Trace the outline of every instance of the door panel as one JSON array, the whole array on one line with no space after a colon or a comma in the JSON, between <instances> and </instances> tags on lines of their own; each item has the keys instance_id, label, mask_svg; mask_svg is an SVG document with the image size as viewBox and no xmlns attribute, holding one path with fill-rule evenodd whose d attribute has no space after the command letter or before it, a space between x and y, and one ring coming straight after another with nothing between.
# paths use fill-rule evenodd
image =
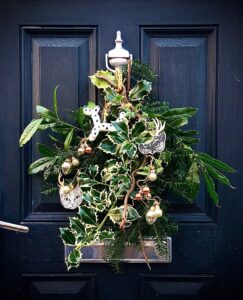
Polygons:
<instances>
[{"instance_id":1,"label":"door panel","mask_svg":"<svg viewBox=\"0 0 243 300\"><path fill-rule=\"evenodd\" d=\"M242 216L242 178L243 162L241 158L242 141L243 89L242 55L243 43L241 38L243 27L242 17L243 11L239 1L163 1L153 0L115 1L58 0L12 1L1 1L0 8L0 97L2 112L0 116L1 140L0 154L2 159L0 175L1 219L28 225L31 231L25 235L0 230L0 249L1 285L0 296L16 299L97 299L101 300L118 299L210 299L215 294L222 299L232 297L239 289L242 279ZM153 88L160 101L166 100L173 106L195 106L199 108L198 116L194 118L191 125L201 131L201 142L198 149L215 155L238 169L238 174L232 176L232 183L239 188L233 192L223 187L218 188L221 200L221 208L214 208L203 186L194 205L190 205L174 197L170 198L170 217L179 223L179 231L172 239L172 264L154 264L150 272L145 264L123 264L123 274L113 274L108 264L86 264L67 272L64 262L64 248L59 236L59 227L64 227L71 213L62 209L57 195L47 198L40 193L41 186L39 178L27 175L28 164L37 157L35 142L44 142L45 138L41 135L23 149L19 150L18 141L21 131L35 115L35 104L51 107L53 88L60 83L58 98L61 115L67 115L68 110L79 106L90 100L100 103L101 97L89 82L88 75L105 68L104 56L114 45L115 33L118 29L122 31L125 46L135 57L150 64L158 75Z\"/></svg>"}]
</instances>

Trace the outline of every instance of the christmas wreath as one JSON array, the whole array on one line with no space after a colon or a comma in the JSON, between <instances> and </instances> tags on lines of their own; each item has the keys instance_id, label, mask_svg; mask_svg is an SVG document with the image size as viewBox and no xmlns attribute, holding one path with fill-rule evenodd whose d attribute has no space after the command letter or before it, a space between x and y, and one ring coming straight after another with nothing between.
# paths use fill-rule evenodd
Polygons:
<instances>
[{"instance_id":1,"label":"christmas wreath","mask_svg":"<svg viewBox=\"0 0 243 300\"><path fill-rule=\"evenodd\" d=\"M31 164L29 168L29 174L43 173L43 194L59 191L61 204L67 209L77 209L76 215L69 218L69 227L60 228L60 235L65 245L72 246L72 250L65 259L68 269L79 266L82 259L82 247L90 245L97 241L104 241L106 249L106 260L112 263L117 270L126 245L131 245L142 251L146 260L146 252L144 248L144 240L149 237L154 239L158 251L162 256L166 250L164 239L176 231L177 226L166 217L166 208L168 204L164 196L168 191L180 196L191 203L197 196L201 180L204 180L208 192L215 205L219 205L219 198L215 188L214 179L231 187L229 180L222 172L234 172L233 168L207 154L197 152L193 146L199 141L196 130L186 130L182 129L197 112L197 109L192 107L170 108L168 103L158 101L151 95L152 83L155 77L149 66L138 61L134 61L115 73L108 71L99 71L90 77L92 84L98 88L104 100L102 109L92 101L72 112L72 122L67 122L61 119L58 112L57 97L58 86L54 89L53 104L53 111L41 106L36 106L38 118L31 121L20 137L20 147L28 142L37 131L47 131L52 147L41 144L37 145L41 158Z\"/></svg>"}]
</instances>

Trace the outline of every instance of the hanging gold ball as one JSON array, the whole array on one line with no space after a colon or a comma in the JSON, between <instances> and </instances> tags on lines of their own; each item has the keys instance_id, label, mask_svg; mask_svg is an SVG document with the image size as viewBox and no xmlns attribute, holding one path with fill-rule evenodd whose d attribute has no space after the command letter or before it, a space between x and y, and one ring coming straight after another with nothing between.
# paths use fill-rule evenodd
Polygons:
<instances>
[{"instance_id":1,"label":"hanging gold ball","mask_svg":"<svg viewBox=\"0 0 243 300\"><path fill-rule=\"evenodd\" d=\"M85 150L83 146L80 146L77 151L79 156L83 155L85 152Z\"/></svg>"},{"instance_id":2,"label":"hanging gold ball","mask_svg":"<svg viewBox=\"0 0 243 300\"><path fill-rule=\"evenodd\" d=\"M163 213L163 212L159 205L157 204L155 207L155 209L153 213L154 217L158 218L161 217L162 217Z\"/></svg>"},{"instance_id":3,"label":"hanging gold ball","mask_svg":"<svg viewBox=\"0 0 243 300\"><path fill-rule=\"evenodd\" d=\"M74 157L72 157L72 164L74 167L78 167L80 163L78 159Z\"/></svg>"},{"instance_id":4,"label":"hanging gold ball","mask_svg":"<svg viewBox=\"0 0 243 300\"><path fill-rule=\"evenodd\" d=\"M143 198L141 193L137 193L134 198L136 198L134 199L139 201L143 199L141 198Z\"/></svg>"},{"instance_id":5,"label":"hanging gold ball","mask_svg":"<svg viewBox=\"0 0 243 300\"><path fill-rule=\"evenodd\" d=\"M70 172L72 167L72 163L70 159L66 159L62 165L61 168L62 166L62 172L64 175L68 175Z\"/></svg>"},{"instance_id":6,"label":"hanging gold ball","mask_svg":"<svg viewBox=\"0 0 243 300\"><path fill-rule=\"evenodd\" d=\"M61 191L65 194L67 194L71 192L71 187L69 185L65 185L61 187Z\"/></svg>"},{"instance_id":7,"label":"hanging gold ball","mask_svg":"<svg viewBox=\"0 0 243 300\"><path fill-rule=\"evenodd\" d=\"M150 174L148 175L148 179L151 181L155 181L157 179L157 175L154 170L151 170Z\"/></svg>"},{"instance_id":8,"label":"hanging gold ball","mask_svg":"<svg viewBox=\"0 0 243 300\"><path fill-rule=\"evenodd\" d=\"M88 145L85 149L85 153L88 154L90 154L92 152L92 148L89 146Z\"/></svg>"},{"instance_id":9,"label":"hanging gold ball","mask_svg":"<svg viewBox=\"0 0 243 300\"><path fill-rule=\"evenodd\" d=\"M149 193L145 195L146 199L151 199L152 196L151 193Z\"/></svg>"},{"instance_id":10,"label":"hanging gold ball","mask_svg":"<svg viewBox=\"0 0 243 300\"><path fill-rule=\"evenodd\" d=\"M146 216L146 222L151 225L152 224L158 219L154 216L154 206L153 206L147 211Z\"/></svg>"},{"instance_id":11,"label":"hanging gold ball","mask_svg":"<svg viewBox=\"0 0 243 300\"><path fill-rule=\"evenodd\" d=\"M145 194L145 195L150 193L150 188L148 186L144 186L142 189L142 193Z\"/></svg>"}]
</instances>

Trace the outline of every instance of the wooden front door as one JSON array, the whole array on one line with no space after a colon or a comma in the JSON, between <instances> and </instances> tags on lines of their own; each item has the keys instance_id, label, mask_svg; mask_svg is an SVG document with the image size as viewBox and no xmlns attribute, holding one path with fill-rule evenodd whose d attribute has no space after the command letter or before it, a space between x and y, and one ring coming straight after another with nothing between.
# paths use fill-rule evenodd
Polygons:
<instances>
[{"instance_id":1,"label":"wooden front door","mask_svg":"<svg viewBox=\"0 0 243 300\"><path fill-rule=\"evenodd\" d=\"M0 90L1 112L0 124L1 146L1 178L0 182L1 196L0 219L26 224L31 230L26 235L0 230L1 299L70 299L128 300L169 299L210 299L214 294L218 296L233 295L239 288L242 278L243 251L240 247L242 219L242 184L240 176L243 166L241 155L242 148L243 112L242 96L243 92L242 54L243 50L242 32L243 28L241 1L188 1L126 0L121 1L29 0L2 0L0 6ZM193 106L199 108L199 113L193 124L201 133L200 149L214 155L230 164L240 171L231 179L238 190L232 191L223 187L218 188L222 207L215 209L203 187L195 204L191 205L179 200L171 200L170 216L179 223L179 231L172 239L172 263L152 265L152 271L148 270L146 264L124 264L122 274L115 275L107 264L83 264L77 269L67 272L64 262L64 248L59 236L59 227L65 225L70 212L62 210L58 197L47 198L41 194L39 178L27 176L27 166L37 155L35 142L20 150L18 144L20 133L33 117L36 104L49 107L52 102L52 93L55 86L60 83L59 102L63 112L84 104L89 100L99 101L96 91L90 86L88 77L97 69L105 69L104 55L113 47L116 29L122 31L125 47L136 57L150 64L158 76L154 85L154 91L158 99L170 102L171 106Z\"/></svg>"}]
</instances>

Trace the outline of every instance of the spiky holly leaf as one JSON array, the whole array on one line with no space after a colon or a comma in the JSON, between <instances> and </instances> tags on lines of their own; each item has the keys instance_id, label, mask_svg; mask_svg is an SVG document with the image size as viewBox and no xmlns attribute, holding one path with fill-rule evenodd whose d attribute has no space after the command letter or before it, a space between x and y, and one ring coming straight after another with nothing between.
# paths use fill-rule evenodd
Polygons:
<instances>
[{"instance_id":1,"label":"spiky holly leaf","mask_svg":"<svg viewBox=\"0 0 243 300\"><path fill-rule=\"evenodd\" d=\"M124 211L124 206L119 206L121 207L115 207L114 209L110 210L109 215L110 218L113 223L120 223L122 219L123 209ZM127 211L127 221L130 222L131 222L141 217L138 213L136 209L134 207L130 206L128 206Z\"/></svg>"},{"instance_id":2,"label":"spiky holly leaf","mask_svg":"<svg viewBox=\"0 0 243 300\"><path fill-rule=\"evenodd\" d=\"M80 251L76 249L73 249L69 254L66 259L66 264L68 268L68 270L73 267L78 267L81 261L82 255Z\"/></svg>"},{"instance_id":3,"label":"spiky holly leaf","mask_svg":"<svg viewBox=\"0 0 243 300\"><path fill-rule=\"evenodd\" d=\"M104 139L99 145L98 148L104 152L108 154L112 154L112 155L116 154L117 147L107 138L108 139Z\"/></svg>"},{"instance_id":4,"label":"spiky holly leaf","mask_svg":"<svg viewBox=\"0 0 243 300\"><path fill-rule=\"evenodd\" d=\"M64 244L69 245L75 245L75 241L76 241L74 233L68 228L60 228L61 237L64 243Z\"/></svg>"},{"instance_id":5,"label":"spiky holly leaf","mask_svg":"<svg viewBox=\"0 0 243 300\"><path fill-rule=\"evenodd\" d=\"M91 209L87 207L83 206L81 206L80 205L78 214L83 224L85 224L91 226L96 226L97 224L97 216L95 212Z\"/></svg>"},{"instance_id":6,"label":"spiky holly leaf","mask_svg":"<svg viewBox=\"0 0 243 300\"><path fill-rule=\"evenodd\" d=\"M113 240L115 239L115 235L114 232L105 230L101 231L97 233L97 237L98 237L100 241L109 240Z\"/></svg>"},{"instance_id":7,"label":"spiky holly leaf","mask_svg":"<svg viewBox=\"0 0 243 300\"><path fill-rule=\"evenodd\" d=\"M134 138L135 138L141 135L142 131L143 133L145 129L145 126L143 122L138 122L133 125L131 133L133 139Z\"/></svg>"},{"instance_id":8,"label":"spiky holly leaf","mask_svg":"<svg viewBox=\"0 0 243 300\"><path fill-rule=\"evenodd\" d=\"M110 87L110 85L106 80L98 78L97 76L100 76L109 80L115 83L115 77L112 73L107 70L105 71L102 70L97 72L94 75L90 76L89 76L93 85L100 89L105 89Z\"/></svg>"},{"instance_id":9,"label":"spiky holly leaf","mask_svg":"<svg viewBox=\"0 0 243 300\"><path fill-rule=\"evenodd\" d=\"M130 157L132 158L136 155L137 149L136 145L130 142L125 142L122 146L121 151L126 154Z\"/></svg>"},{"instance_id":10,"label":"spiky holly leaf","mask_svg":"<svg viewBox=\"0 0 243 300\"><path fill-rule=\"evenodd\" d=\"M152 88L152 83L145 80L140 80L142 81L138 81L138 82L134 87L129 93L129 97L131 100L132 101L142 100L143 98L149 94Z\"/></svg>"}]
</instances>

